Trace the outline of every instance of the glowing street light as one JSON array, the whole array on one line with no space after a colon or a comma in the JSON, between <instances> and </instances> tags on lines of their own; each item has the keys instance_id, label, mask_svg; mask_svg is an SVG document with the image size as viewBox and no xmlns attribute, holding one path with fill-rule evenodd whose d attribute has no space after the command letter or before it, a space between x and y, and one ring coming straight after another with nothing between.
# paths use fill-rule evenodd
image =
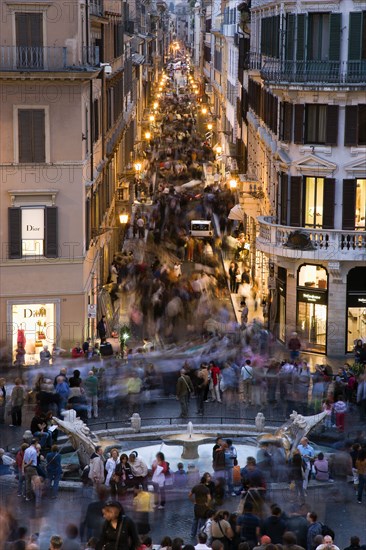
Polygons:
<instances>
[{"instance_id":1,"label":"glowing street light","mask_svg":"<svg viewBox=\"0 0 366 550\"><path fill-rule=\"evenodd\" d=\"M237 183L238 183L236 179L232 178L234 179L230 179L229 184L229 185L231 189L235 189L237 187Z\"/></svg>"},{"instance_id":2,"label":"glowing street light","mask_svg":"<svg viewBox=\"0 0 366 550\"><path fill-rule=\"evenodd\" d=\"M210 132L213 128L213 127L212 123L208 123L207 126L207 128Z\"/></svg>"},{"instance_id":3,"label":"glowing street light","mask_svg":"<svg viewBox=\"0 0 366 550\"><path fill-rule=\"evenodd\" d=\"M216 154L219 155L222 153L222 147L219 145L217 145L216 148Z\"/></svg>"},{"instance_id":4,"label":"glowing street light","mask_svg":"<svg viewBox=\"0 0 366 550\"><path fill-rule=\"evenodd\" d=\"M122 212L121 214L120 212L119 218L120 222L122 225L126 225L128 222L129 218L128 213Z\"/></svg>"},{"instance_id":5,"label":"glowing street light","mask_svg":"<svg viewBox=\"0 0 366 550\"><path fill-rule=\"evenodd\" d=\"M201 112L203 115L206 115L207 113L208 112L206 107L202 107Z\"/></svg>"},{"instance_id":6,"label":"glowing street light","mask_svg":"<svg viewBox=\"0 0 366 550\"><path fill-rule=\"evenodd\" d=\"M155 121L155 117L153 114L149 116L149 120L150 122L154 122Z\"/></svg>"},{"instance_id":7,"label":"glowing street light","mask_svg":"<svg viewBox=\"0 0 366 550\"><path fill-rule=\"evenodd\" d=\"M135 162L134 167L134 168L136 172L140 172L142 168L142 163L140 162Z\"/></svg>"},{"instance_id":8,"label":"glowing street light","mask_svg":"<svg viewBox=\"0 0 366 550\"><path fill-rule=\"evenodd\" d=\"M153 109L156 110L158 109L159 105L159 104L156 100L153 104Z\"/></svg>"},{"instance_id":9,"label":"glowing street light","mask_svg":"<svg viewBox=\"0 0 366 550\"><path fill-rule=\"evenodd\" d=\"M145 134L145 138L146 140L150 140L151 138L151 133L150 131L146 131Z\"/></svg>"}]
</instances>

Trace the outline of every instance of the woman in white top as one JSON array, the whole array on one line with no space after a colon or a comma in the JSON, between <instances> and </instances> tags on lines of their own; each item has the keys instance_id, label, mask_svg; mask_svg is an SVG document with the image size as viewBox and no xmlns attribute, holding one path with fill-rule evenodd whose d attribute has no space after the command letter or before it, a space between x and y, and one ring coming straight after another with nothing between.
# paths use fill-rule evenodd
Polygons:
<instances>
[{"instance_id":1,"label":"woman in white top","mask_svg":"<svg viewBox=\"0 0 366 550\"><path fill-rule=\"evenodd\" d=\"M108 459L105 466L107 473L105 481L105 486L109 486L117 465L119 461L119 454L117 449L113 448L110 454L112 455Z\"/></svg>"}]
</instances>

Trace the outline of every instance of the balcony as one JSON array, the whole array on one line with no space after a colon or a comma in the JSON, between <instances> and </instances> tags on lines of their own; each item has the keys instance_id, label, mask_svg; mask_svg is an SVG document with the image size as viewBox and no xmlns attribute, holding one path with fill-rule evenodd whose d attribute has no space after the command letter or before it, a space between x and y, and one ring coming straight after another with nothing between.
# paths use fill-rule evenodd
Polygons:
<instances>
[{"instance_id":1,"label":"balcony","mask_svg":"<svg viewBox=\"0 0 366 550\"><path fill-rule=\"evenodd\" d=\"M307 259L327 261L366 261L366 231L333 230L304 228L304 229L276 224L273 218L269 216L257 217L259 232L256 241L257 248L263 252L289 258L296 259L302 258ZM295 232L300 230L307 238L308 242L308 246L297 247L290 244Z\"/></svg>"},{"instance_id":2,"label":"balcony","mask_svg":"<svg viewBox=\"0 0 366 550\"><path fill-rule=\"evenodd\" d=\"M82 70L99 66L99 47L83 47L80 53L71 48L56 46L45 47L21 46L0 46L0 71L59 71Z\"/></svg>"},{"instance_id":3,"label":"balcony","mask_svg":"<svg viewBox=\"0 0 366 550\"><path fill-rule=\"evenodd\" d=\"M269 83L278 84L300 84L309 86L318 85L349 86L364 85L366 78L366 60L356 61L294 61L284 60L266 57L251 51L249 59L249 68L253 70L259 70L263 79Z\"/></svg>"}]
</instances>

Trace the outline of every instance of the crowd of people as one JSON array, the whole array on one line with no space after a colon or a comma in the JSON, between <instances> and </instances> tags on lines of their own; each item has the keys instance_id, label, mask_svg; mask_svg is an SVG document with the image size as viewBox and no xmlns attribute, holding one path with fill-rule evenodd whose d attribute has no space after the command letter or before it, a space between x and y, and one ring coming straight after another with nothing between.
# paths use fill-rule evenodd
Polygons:
<instances>
[{"instance_id":1,"label":"crowd of people","mask_svg":"<svg viewBox=\"0 0 366 550\"><path fill-rule=\"evenodd\" d=\"M188 85L178 92L172 65L168 73L159 133L155 135L136 186L138 196L153 195L153 204L148 216L143 209L137 209L128 236L149 242L151 258L147 254L143 261L125 250L114 257L110 272L110 291L113 302L123 295L128 303L129 324L133 338L140 341L147 336L155 341L178 342L190 335L217 336L208 353L183 361L171 359L169 375L151 362L136 363L131 350L126 352L127 362L109 363L109 372L94 366L113 356L105 316L98 321L97 329L101 344L87 340L74 346L71 352L74 366L71 377L65 366L53 379L42 373L28 386L18 377L8 397L6 379L0 379L0 422L4 422L7 400L13 426L22 426L22 408L32 392L35 408L28 436L13 459L0 450L0 474L8 474L14 471L17 477L17 496L36 508L49 498L57 500L62 471L62 453L57 443L58 433L52 417L61 417L64 410L73 409L84 422L100 416L100 406L112 403L114 417L124 411L129 415L140 410L143 393L158 388L178 398L181 418L190 417L192 401L196 404L195 415L204 416L208 402L230 407L253 408L257 411L276 407L284 418L295 409L304 415L325 411L325 430L344 432L346 416L358 405L361 420L366 419L366 382L364 374L345 364L335 375L327 365L317 365L313 373L301 355L301 343L297 333L293 334L288 344L289 360L271 359L271 336L261 321L248 324L248 308L244 298L241 302L241 324L237 324L225 302L229 291L226 278L215 259L215 251L225 247L225 234L231 230L228 213L235 204L233 192L218 176L210 185L184 188L186 179L202 181L204 165L214 165L215 157L210 143L197 133L197 108ZM136 451L126 453L111 447L106 457L103 447L97 445L81 478L92 497L80 526L69 523L63 536L53 535L49 542L49 550L79 550L83 548L101 550L146 550L155 546L149 534L152 514L164 514L168 491L179 499L189 498L194 505L190 544L177 537L164 537L159 546L164 550L280 550L340 550L334 543L335 532L318 520L317 513L306 507L309 479L331 484L339 476L353 475L357 503L362 503L366 485L366 458L365 441L361 439L343 453L343 462L316 451L305 437L289 458L279 444L265 442L259 446L257 457L248 457L245 464L239 464L237 452L232 440L218 437L212 451L212 471L200 472L195 466L178 463L174 472L163 452L158 452L152 464L147 464ZM7 543L6 550L38 550L37 536L15 521L9 510L0 509L0 538ZM228 270L231 293L251 283L251 294L257 304L258 285L251 280L244 252L245 234L238 231L239 250ZM209 219L213 213L218 217L222 238L197 239L190 235L190 220ZM283 482L295 497L289 510L285 512L276 504L269 501L268 488L272 482ZM48 370L52 356L45 345L41 358L41 366ZM238 513L229 513L224 505L239 496ZM180 265L183 260L201 265L183 274ZM362 549L359 537L353 535L348 550ZM363 345L357 349L358 363L363 361ZM20 345L18 363L23 365L22 350ZM226 328L224 336L217 327L222 325Z\"/></svg>"}]
</instances>

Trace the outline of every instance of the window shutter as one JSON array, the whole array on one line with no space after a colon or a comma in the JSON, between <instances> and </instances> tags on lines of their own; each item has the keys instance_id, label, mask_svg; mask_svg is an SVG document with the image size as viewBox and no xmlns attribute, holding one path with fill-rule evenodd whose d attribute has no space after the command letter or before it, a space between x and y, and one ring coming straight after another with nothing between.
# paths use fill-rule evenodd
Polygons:
<instances>
[{"instance_id":1,"label":"window shutter","mask_svg":"<svg viewBox=\"0 0 366 550\"><path fill-rule=\"evenodd\" d=\"M342 217L342 229L349 230L355 230L355 216L356 194L356 179L343 179L343 194Z\"/></svg>"},{"instance_id":2,"label":"window shutter","mask_svg":"<svg viewBox=\"0 0 366 550\"><path fill-rule=\"evenodd\" d=\"M338 105L327 105L326 124L326 137L325 141L326 145L337 145L338 141L338 119L339 109Z\"/></svg>"},{"instance_id":3,"label":"window shutter","mask_svg":"<svg viewBox=\"0 0 366 550\"><path fill-rule=\"evenodd\" d=\"M334 229L334 213L335 203L334 205L335 197L335 178L324 178L323 199L323 229Z\"/></svg>"},{"instance_id":4,"label":"window shutter","mask_svg":"<svg viewBox=\"0 0 366 550\"><path fill-rule=\"evenodd\" d=\"M280 173L280 206L279 210L280 218L280 224L284 225L288 225L287 217L287 213L288 191L288 175L285 173Z\"/></svg>"},{"instance_id":5,"label":"window shutter","mask_svg":"<svg viewBox=\"0 0 366 550\"><path fill-rule=\"evenodd\" d=\"M306 18L305 14L300 14L298 15L297 16L297 43L296 60L300 61L305 59L305 26Z\"/></svg>"},{"instance_id":6,"label":"window shutter","mask_svg":"<svg viewBox=\"0 0 366 550\"><path fill-rule=\"evenodd\" d=\"M9 259L17 259L21 258L22 254L21 231L21 208L15 207L9 207L8 210L8 230L9 252Z\"/></svg>"},{"instance_id":7,"label":"window shutter","mask_svg":"<svg viewBox=\"0 0 366 550\"><path fill-rule=\"evenodd\" d=\"M331 13L330 16L330 25L329 48L329 61L340 61L340 48L341 26L341 13Z\"/></svg>"},{"instance_id":8,"label":"window shutter","mask_svg":"<svg viewBox=\"0 0 366 550\"><path fill-rule=\"evenodd\" d=\"M15 19L16 23L16 47L43 47L43 18L42 14L30 13L16 13Z\"/></svg>"},{"instance_id":9,"label":"window shutter","mask_svg":"<svg viewBox=\"0 0 366 550\"><path fill-rule=\"evenodd\" d=\"M58 256L58 207L46 207L45 212L45 257L52 258L57 258Z\"/></svg>"},{"instance_id":10,"label":"window shutter","mask_svg":"<svg viewBox=\"0 0 366 550\"><path fill-rule=\"evenodd\" d=\"M20 163L31 162L33 157L32 154L33 147L32 142L32 122L31 109L27 110L18 110L18 137L19 161Z\"/></svg>"},{"instance_id":11,"label":"window shutter","mask_svg":"<svg viewBox=\"0 0 366 550\"><path fill-rule=\"evenodd\" d=\"M358 106L346 106L345 119L345 125L344 146L353 146L358 144Z\"/></svg>"},{"instance_id":12,"label":"window shutter","mask_svg":"<svg viewBox=\"0 0 366 550\"><path fill-rule=\"evenodd\" d=\"M19 151L19 162L24 163L41 163L45 162L45 114L43 109L18 109L18 129Z\"/></svg>"},{"instance_id":13,"label":"window shutter","mask_svg":"<svg viewBox=\"0 0 366 550\"><path fill-rule=\"evenodd\" d=\"M293 61L294 59L294 54L295 32L295 14L288 14L286 20L286 40L285 59Z\"/></svg>"},{"instance_id":14,"label":"window shutter","mask_svg":"<svg viewBox=\"0 0 366 550\"><path fill-rule=\"evenodd\" d=\"M299 144L305 143L304 142L304 105L302 104L295 104L294 109L295 107L294 118L294 143Z\"/></svg>"},{"instance_id":15,"label":"window shutter","mask_svg":"<svg viewBox=\"0 0 366 550\"><path fill-rule=\"evenodd\" d=\"M292 136L293 106L291 103L285 102L283 105L283 141L286 142L291 142Z\"/></svg>"},{"instance_id":16,"label":"window shutter","mask_svg":"<svg viewBox=\"0 0 366 550\"><path fill-rule=\"evenodd\" d=\"M300 217L301 215L301 200L302 180L302 176L292 176L290 180L290 226L300 227L301 223Z\"/></svg>"},{"instance_id":17,"label":"window shutter","mask_svg":"<svg viewBox=\"0 0 366 550\"><path fill-rule=\"evenodd\" d=\"M349 22L348 29L349 27L348 59L351 60L361 60L361 46L362 26L363 12L351 12L349 15Z\"/></svg>"}]
</instances>

